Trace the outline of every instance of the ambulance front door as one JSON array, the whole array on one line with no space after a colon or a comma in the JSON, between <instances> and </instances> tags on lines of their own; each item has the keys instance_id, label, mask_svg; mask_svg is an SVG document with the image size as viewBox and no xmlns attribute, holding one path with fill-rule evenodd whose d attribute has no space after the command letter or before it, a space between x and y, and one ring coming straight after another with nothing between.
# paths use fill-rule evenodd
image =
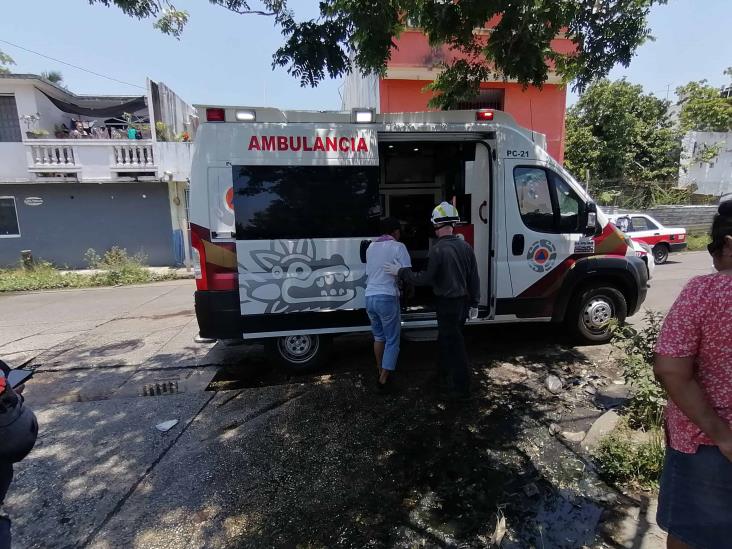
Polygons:
<instances>
[{"instance_id":1,"label":"ambulance front door","mask_svg":"<svg viewBox=\"0 0 732 549\"><path fill-rule=\"evenodd\" d=\"M513 298L501 307L504 312L524 318L546 318L552 316L554 299L560 287L563 275L571 266L573 257L579 253L592 253L595 245L591 238L584 237L580 228L584 203L563 177L542 162L534 160L504 159L504 164L506 232L505 236Z\"/></svg>"},{"instance_id":2,"label":"ambulance front door","mask_svg":"<svg viewBox=\"0 0 732 549\"><path fill-rule=\"evenodd\" d=\"M491 261L491 229L492 225L491 212L492 208L491 199L491 163L490 158L491 152L489 146L482 142L476 143L474 161L468 161L465 165L465 193L469 196L470 212L470 226L473 233L473 245L477 263L480 282L480 294L481 318L492 318L493 291Z\"/></svg>"}]
</instances>

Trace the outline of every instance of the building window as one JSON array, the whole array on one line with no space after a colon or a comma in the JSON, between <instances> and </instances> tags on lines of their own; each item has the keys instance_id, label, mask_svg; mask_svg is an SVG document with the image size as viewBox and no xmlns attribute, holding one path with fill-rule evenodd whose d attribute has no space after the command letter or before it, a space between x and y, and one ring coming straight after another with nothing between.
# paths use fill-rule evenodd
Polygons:
<instances>
[{"instance_id":1,"label":"building window","mask_svg":"<svg viewBox=\"0 0 732 549\"><path fill-rule=\"evenodd\" d=\"M20 233L16 206L14 197L0 197L0 238L6 238L19 237Z\"/></svg>"},{"instance_id":2,"label":"building window","mask_svg":"<svg viewBox=\"0 0 732 549\"><path fill-rule=\"evenodd\" d=\"M476 97L472 100L459 102L453 110L472 110L485 109L504 110L504 97L505 91L502 89L482 89Z\"/></svg>"},{"instance_id":3,"label":"building window","mask_svg":"<svg viewBox=\"0 0 732 549\"><path fill-rule=\"evenodd\" d=\"M11 95L0 95L0 142L21 142L22 140L20 125L16 104L15 97Z\"/></svg>"}]
</instances>

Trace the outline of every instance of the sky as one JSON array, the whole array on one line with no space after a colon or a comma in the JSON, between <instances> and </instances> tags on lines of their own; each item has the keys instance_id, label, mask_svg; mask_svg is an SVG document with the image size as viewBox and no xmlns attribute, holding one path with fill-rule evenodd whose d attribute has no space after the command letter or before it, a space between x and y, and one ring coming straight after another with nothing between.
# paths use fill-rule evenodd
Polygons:
<instances>
[{"instance_id":1,"label":"sky","mask_svg":"<svg viewBox=\"0 0 732 549\"><path fill-rule=\"evenodd\" d=\"M125 16L118 8L90 5L87 0L5 0L0 21L0 39L125 82L143 86L146 77L163 82L190 103L264 105L288 109L334 110L340 108L339 80L328 80L315 89L304 88L283 69L271 67L271 55L283 41L269 18L232 14L203 0L176 0L175 6L190 12L190 20L180 40L164 35L152 27L152 20L141 21ZM653 7L649 22L656 40L643 45L628 68L616 67L610 74L611 78L626 78L663 98L676 87L692 80L706 79L718 86L729 81L721 72L732 63L732 41L729 36L732 7L729 0L669 0L668 5ZM21 50L0 41L0 49L15 59L14 72L33 73L59 69L69 90L82 94L143 94L142 89L101 78ZM317 0L289 0L299 19L317 15ZM568 104L576 102L576 94L568 92Z\"/></svg>"}]
</instances>

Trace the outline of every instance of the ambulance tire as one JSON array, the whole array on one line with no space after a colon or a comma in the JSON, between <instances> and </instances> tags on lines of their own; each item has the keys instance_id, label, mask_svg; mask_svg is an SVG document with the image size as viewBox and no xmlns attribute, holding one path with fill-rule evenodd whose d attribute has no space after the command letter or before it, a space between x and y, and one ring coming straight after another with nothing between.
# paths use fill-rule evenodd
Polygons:
<instances>
[{"instance_id":1,"label":"ambulance tire","mask_svg":"<svg viewBox=\"0 0 732 549\"><path fill-rule=\"evenodd\" d=\"M654 263L657 265L661 265L666 263L668 259L669 253L669 248L665 243L660 243L655 245L652 251Z\"/></svg>"},{"instance_id":2,"label":"ambulance tire","mask_svg":"<svg viewBox=\"0 0 732 549\"><path fill-rule=\"evenodd\" d=\"M317 369L327 362L332 348L332 338L328 335L294 335L268 339L265 343L267 354L275 363L291 373L306 373Z\"/></svg>"},{"instance_id":3,"label":"ambulance tire","mask_svg":"<svg viewBox=\"0 0 732 549\"><path fill-rule=\"evenodd\" d=\"M566 319L568 326L575 337L585 343L592 343L599 344L608 343L612 337L610 320L615 319L619 322L624 322L627 315L627 303L625 297L617 288L610 286L598 286L594 287L586 287L575 295L574 302L568 311Z\"/></svg>"}]
</instances>

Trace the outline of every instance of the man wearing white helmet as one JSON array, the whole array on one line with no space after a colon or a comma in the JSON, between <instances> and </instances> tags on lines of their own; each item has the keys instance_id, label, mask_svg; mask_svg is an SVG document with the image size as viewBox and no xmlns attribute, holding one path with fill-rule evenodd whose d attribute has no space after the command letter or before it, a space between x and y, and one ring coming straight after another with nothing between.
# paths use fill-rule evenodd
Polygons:
<instances>
[{"instance_id":1,"label":"man wearing white helmet","mask_svg":"<svg viewBox=\"0 0 732 549\"><path fill-rule=\"evenodd\" d=\"M480 294L480 286L476 260L472 247L461 238L453 234L455 225L460 221L457 209L447 202L443 202L434 208L431 219L438 241L429 251L427 270L415 273L409 268L402 268L396 263L383 266L385 271L415 285L431 286L435 295L435 301L438 325L439 358L438 371L441 388L449 390L452 395L458 397L467 397L469 392L467 356L462 331L466 318L477 319Z\"/></svg>"}]
</instances>

